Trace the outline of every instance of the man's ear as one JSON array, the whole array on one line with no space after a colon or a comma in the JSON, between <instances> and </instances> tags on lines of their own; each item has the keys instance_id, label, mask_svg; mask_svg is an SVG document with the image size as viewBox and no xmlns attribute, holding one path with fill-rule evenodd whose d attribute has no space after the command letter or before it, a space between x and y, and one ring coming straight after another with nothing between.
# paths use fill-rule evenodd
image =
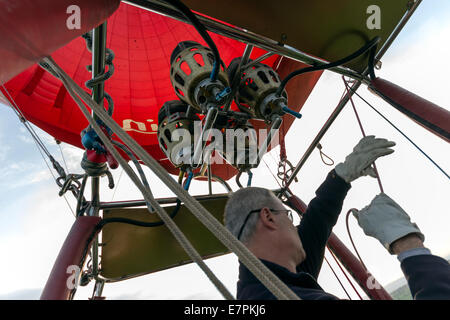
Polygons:
<instances>
[{"instance_id":1,"label":"man's ear","mask_svg":"<svg viewBox=\"0 0 450 320\"><path fill-rule=\"evenodd\" d=\"M261 224L262 222L263 226L271 230L273 230L277 229L277 226L273 217L273 213L266 207L264 207L259 213Z\"/></svg>"}]
</instances>

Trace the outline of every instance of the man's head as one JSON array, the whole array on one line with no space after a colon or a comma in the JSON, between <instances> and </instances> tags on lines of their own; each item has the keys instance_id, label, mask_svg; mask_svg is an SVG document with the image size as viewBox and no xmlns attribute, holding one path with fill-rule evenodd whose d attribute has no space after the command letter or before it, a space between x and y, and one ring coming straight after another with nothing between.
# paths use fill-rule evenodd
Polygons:
<instances>
[{"instance_id":1,"label":"man's head","mask_svg":"<svg viewBox=\"0 0 450 320\"><path fill-rule=\"evenodd\" d=\"M232 194L226 205L224 218L227 229L247 246L254 254L260 258L275 262L280 262L273 260L287 259L298 264L305 259L305 254L297 230L288 215L288 211L280 200L269 190L263 188L253 187L241 189Z\"/></svg>"}]
</instances>

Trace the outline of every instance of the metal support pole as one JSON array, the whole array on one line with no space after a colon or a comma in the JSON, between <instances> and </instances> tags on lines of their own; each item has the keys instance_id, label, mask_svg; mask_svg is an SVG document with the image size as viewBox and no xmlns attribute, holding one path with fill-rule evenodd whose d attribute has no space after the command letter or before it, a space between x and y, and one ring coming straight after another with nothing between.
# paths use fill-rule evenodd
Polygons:
<instances>
[{"instance_id":1,"label":"metal support pole","mask_svg":"<svg viewBox=\"0 0 450 320\"><path fill-rule=\"evenodd\" d=\"M243 66L242 65L242 69L246 69L268 58L275 54L274 52L268 52L253 60L250 62L249 62Z\"/></svg>"},{"instance_id":2,"label":"metal support pole","mask_svg":"<svg viewBox=\"0 0 450 320\"><path fill-rule=\"evenodd\" d=\"M209 160L208 165L207 171L208 177L208 187L209 195L212 195L212 179L211 164Z\"/></svg>"},{"instance_id":3,"label":"metal support pole","mask_svg":"<svg viewBox=\"0 0 450 320\"><path fill-rule=\"evenodd\" d=\"M207 174L208 165L210 160L211 156L213 150L212 149L207 149L203 155L203 159L209 159L209 161L204 161L203 160L202 165L199 171L199 175L202 176L206 176Z\"/></svg>"},{"instance_id":4,"label":"metal support pole","mask_svg":"<svg viewBox=\"0 0 450 320\"><path fill-rule=\"evenodd\" d=\"M195 109L190 105L189 104L186 112L186 118L190 119L191 118L193 117L195 113Z\"/></svg>"},{"instance_id":5,"label":"metal support pole","mask_svg":"<svg viewBox=\"0 0 450 320\"><path fill-rule=\"evenodd\" d=\"M94 78L101 74L103 74L105 70L106 44L107 23L105 22L93 30L92 39L92 78ZM104 95L104 82L100 82L94 86L92 90L92 94L93 100L97 102L98 105L103 105Z\"/></svg>"},{"instance_id":6,"label":"metal support pole","mask_svg":"<svg viewBox=\"0 0 450 320\"><path fill-rule=\"evenodd\" d=\"M105 22L93 30L92 39L92 79L104 73L105 69L106 43L107 27L107 23ZM89 214L91 216L99 216L100 200L99 196L100 186L100 177L92 177L91 182L91 189L92 193L91 198L91 204ZM92 97L94 101L103 106L104 94L104 83L101 82L92 88ZM92 261L94 278L98 275L98 237L96 237L93 243L92 250ZM94 119L98 118L93 113Z\"/></svg>"},{"instance_id":7,"label":"metal support pole","mask_svg":"<svg viewBox=\"0 0 450 320\"><path fill-rule=\"evenodd\" d=\"M285 188L287 189L294 180L296 176L305 163L316 147L317 145L333 123L334 121L343 109L353 94L360 86L362 82L356 81L351 88L350 93L346 94L340 101L338 105L327 120L308 148L299 161L290 177L286 184Z\"/></svg>"},{"instance_id":8,"label":"metal support pole","mask_svg":"<svg viewBox=\"0 0 450 320\"><path fill-rule=\"evenodd\" d=\"M227 104L223 107L223 111L228 111L239 87L242 67L248 62L250 56L253 49L252 45L247 44L244 50L243 56L242 57L232 79L230 79L231 91Z\"/></svg>"},{"instance_id":9,"label":"metal support pole","mask_svg":"<svg viewBox=\"0 0 450 320\"><path fill-rule=\"evenodd\" d=\"M258 166L262 158L266 152L274 137L278 131L282 124L283 119L279 116L276 116L273 120L268 134L265 140L261 145L261 147L258 153L258 157L257 162L258 160Z\"/></svg>"},{"instance_id":10,"label":"metal support pole","mask_svg":"<svg viewBox=\"0 0 450 320\"><path fill-rule=\"evenodd\" d=\"M385 42L378 52L376 57L375 58L375 62L379 61L381 58L386 52L393 42L397 37L403 28L409 20L422 1L423 0L411 0L409 3L409 8L408 10L397 25L391 34Z\"/></svg>"},{"instance_id":11,"label":"metal support pole","mask_svg":"<svg viewBox=\"0 0 450 320\"><path fill-rule=\"evenodd\" d=\"M218 113L218 108L216 107L210 107L205 118L205 122L201 132L200 136L197 141L197 144L196 144L193 158L194 164L199 164L203 162L203 159L200 159L207 141L208 137L203 136L209 133L209 129L211 129L217 117Z\"/></svg>"},{"instance_id":12,"label":"metal support pole","mask_svg":"<svg viewBox=\"0 0 450 320\"><path fill-rule=\"evenodd\" d=\"M103 279L97 279L95 283L95 284L92 297L91 299L94 300L103 300L104 298L102 295L105 283L105 280Z\"/></svg>"}]
</instances>

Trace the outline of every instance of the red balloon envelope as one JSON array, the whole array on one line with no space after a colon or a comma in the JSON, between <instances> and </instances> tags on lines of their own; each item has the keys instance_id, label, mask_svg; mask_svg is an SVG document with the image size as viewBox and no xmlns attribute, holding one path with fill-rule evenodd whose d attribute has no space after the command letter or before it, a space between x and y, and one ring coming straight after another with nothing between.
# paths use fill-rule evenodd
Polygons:
<instances>
[{"instance_id":1,"label":"red balloon envelope","mask_svg":"<svg viewBox=\"0 0 450 320\"><path fill-rule=\"evenodd\" d=\"M105 83L105 91L111 95L115 105L113 119L120 125L152 156L159 161L170 173L178 173L160 149L156 136L158 111L166 101L177 99L169 78L170 62L170 55L179 42L189 40L196 41L206 46L206 44L193 27L183 22L122 3L117 11L107 21L107 47L113 50L115 54L114 64L116 73ZM35 65L6 83L6 88L26 118L33 123L59 140L82 148L80 133L88 123L59 80L41 68ZM84 39L77 38L51 55L56 61L81 87L90 92L83 84L92 77L86 66L91 64L91 54L87 49ZM293 80L287 86L290 107L296 111L300 110L320 76L321 71L304 75ZM233 58L242 56L245 44L216 34L210 33L219 50L222 59L227 66ZM282 78L290 72L304 66L301 63L275 55L262 62L273 68ZM212 169L213 173L227 180L237 173L229 164L215 164ZM286 134L294 118L286 114L281 132ZM252 53L252 60L266 52L255 48Z\"/></svg>"}]
</instances>

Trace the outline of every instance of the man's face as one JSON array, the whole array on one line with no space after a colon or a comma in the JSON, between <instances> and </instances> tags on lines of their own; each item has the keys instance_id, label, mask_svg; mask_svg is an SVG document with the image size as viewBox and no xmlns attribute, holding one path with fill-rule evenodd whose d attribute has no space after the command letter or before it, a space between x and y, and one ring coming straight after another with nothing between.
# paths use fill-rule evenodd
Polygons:
<instances>
[{"instance_id":1,"label":"man's face","mask_svg":"<svg viewBox=\"0 0 450 320\"><path fill-rule=\"evenodd\" d=\"M285 212L281 212L282 211L287 211L282 202L277 198L277 205L273 209L281 211L275 213L274 213L276 221L279 226L278 232L279 232L280 241L283 245L283 250L289 250L292 254L297 262L297 265L306 259L306 254L302 245L302 243L297 230L293 223Z\"/></svg>"}]
</instances>

